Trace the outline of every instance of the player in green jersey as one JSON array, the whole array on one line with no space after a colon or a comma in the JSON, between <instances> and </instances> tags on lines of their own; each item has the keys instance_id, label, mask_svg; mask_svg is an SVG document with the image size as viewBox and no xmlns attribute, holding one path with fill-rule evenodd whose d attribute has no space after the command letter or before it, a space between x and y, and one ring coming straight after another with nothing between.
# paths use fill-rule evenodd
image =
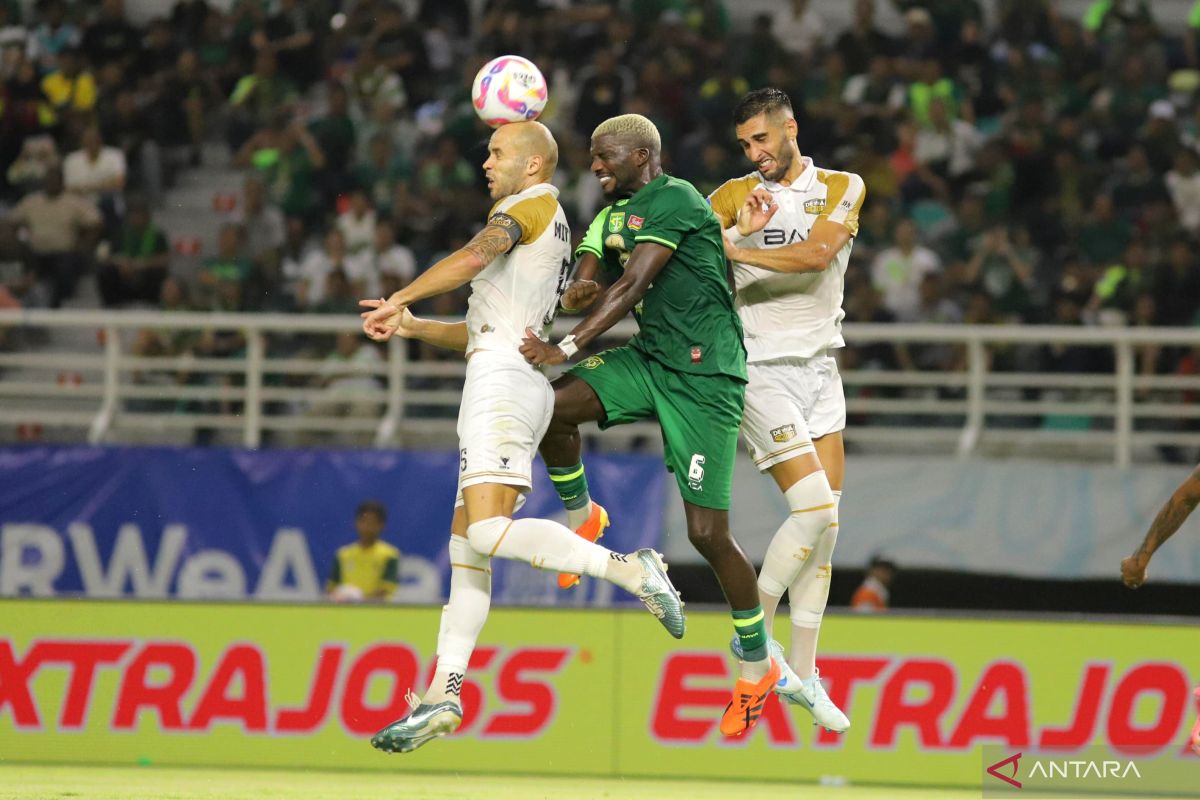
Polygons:
<instances>
[{"instance_id":1,"label":"player in green jersey","mask_svg":"<svg viewBox=\"0 0 1200 800\"><path fill-rule=\"evenodd\" d=\"M627 344L586 359L555 382L554 416L540 449L562 498L576 517L567 524L577 529L579 518L596 512L588 497L580 456L579 423L597 421L601 428L655 418L662 429L666 466L675 475L685 506L690 541L711 565L729 602L743 652L741 674L719 727L725 735L738 736L754 726L781 669L770 657L753 566L730 533L728 517L733 468L744 401L746 359L741 327L727 279L721 226L706 201L691 184L664 174L660 164L660 137L652 121L633 114L611 118L597 127L591 139L592 169L611 204L596 218L579 250L581 276L589 279L601 271L610 284L586 317L557 345L542 341L530 331L520 351L536 365L561 364L633 311L641 329Z\"/></svg>"}]
</instances>

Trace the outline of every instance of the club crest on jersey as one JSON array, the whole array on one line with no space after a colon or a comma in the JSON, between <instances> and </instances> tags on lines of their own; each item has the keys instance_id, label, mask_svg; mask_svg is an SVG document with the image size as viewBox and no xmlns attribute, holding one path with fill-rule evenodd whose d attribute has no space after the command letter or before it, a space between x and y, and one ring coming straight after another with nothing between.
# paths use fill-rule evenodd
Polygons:
<instances>
[{"instance_id":1,"label":"club crest on jersey","mask_svg":"<svg viewBox=\"0 0 1200 800\"><path fill-rule=\"evenodd\" d=\"M579 367L583 369L593 370L605 363L600 356L593 355L580 362Z\"/></svg>"},{"instance_id":2,"label":"club crest on jersey","mask_svg":"<svg viewBox=\"0 0 1200 800\"><path fill-rule=\"evenodd\" d=\"M784 443L794 438L796 434L795 426L792 424L788 424L774 429L770 431L773 441L777 443Z\"/></svg>"},{"instance_id":3,"label":"club crest on jersey","mask_svg":"<svg viewBox=\"0 0 1200 800\"><path fill-rule=\"evenodd\" d=\"M625 239L620 233L607 235L604 241L605 246L611 249L621 251L625 251Z\"/></svg>"},{"instance_id":4,"label":"club crest on jersey","mask_svg":"<svg viewBox=\"0 0 1200 800\"><path fill-rule=\"evenodd\" d=\"M624 228L625 222L625 212L615 212L610 214L608 221L608 230L612 233L618 233Z\"/></svg>"},{"instance_id":5,"label":"club crest on jersey","mask_svg":"<svg viewBox=\"0 0 1200 800\"><path fill-rule=\"evenodd\" d=\"M628 222L628 226L630 230L636 231L641 229L644 223L644 217L630 214Z\"/></svg>"},{"instance_id":6,"label":"club crest on jersey","mask_svg":"<svg viewBox=\"0 0 1200 800\"><path fill-rule=\"evenodd\" d=\"M805 212L809 214L820 214L824 212L826 208L826 201L823 199L811 199L804 202L803 207Z\"/></svg>"}]
</instances>

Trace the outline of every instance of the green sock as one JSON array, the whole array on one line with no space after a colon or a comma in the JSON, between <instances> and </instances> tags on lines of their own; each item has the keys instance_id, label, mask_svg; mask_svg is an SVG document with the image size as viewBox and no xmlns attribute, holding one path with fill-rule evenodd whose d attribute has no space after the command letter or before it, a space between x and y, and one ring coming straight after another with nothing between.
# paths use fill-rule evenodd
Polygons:
<instances>
[{"instance_id":1,"label":"green sock","mask_svg":"<svg viewBox=\"0 0 1200 800\"><path fill-rule=\"evenodd\" d=\"M590 500L589 492L583 464L580 462L573 466L567 467L548 467L548 472L556 490L566 509L571 510L586 508Z\"/></svg>"},{"instance_id":2,"label":"green sock","mask_svg":"<svg viewBox=\"0 0 1200 800\"><path fill-rule=\"evenodd\" d=\"M751 610L732 610L732 615L736 633L740 641L743 654L743 660L748 662L766 660L768 653L768 640L764 624L765 616L760 604Z\"/></svg>"}]
</instances>

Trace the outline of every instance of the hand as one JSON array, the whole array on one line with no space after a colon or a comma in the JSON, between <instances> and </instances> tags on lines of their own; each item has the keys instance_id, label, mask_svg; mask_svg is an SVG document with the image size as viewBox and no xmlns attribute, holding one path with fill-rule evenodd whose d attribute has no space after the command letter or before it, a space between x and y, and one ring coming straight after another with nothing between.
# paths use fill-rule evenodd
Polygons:
<instances>
[{"instance_id":1,"label":"hand","mask_svg":"<svg viewBox=\"0 0 1200 800\"><path fill-rule=\"evenodd\" d=\"M760 188L752 191L747 197L738 212L736 221L737 229L742 236L747 236L764 228L767 223L775 214L780 209L770 192Z\"/></svg>"},{"instance_id":2,"label":"hand","mask_svg":"<svg viewBox=\"0 0 1200 800\"><path fill-rule=\"evenodd\" d=\"M385 342L400 328L406 309L392 304L384 299L365 299L360 301L359 305L372 310L362 312L364 333L374 341Z\"/></svg>"},{"instance_id":3,"label":"hand","mask_svg":"<svg viewBox=\"0 0 1200 800\"><path fill-rule=\"evenodd\" d=\"M737 262L741 260L740 255L740 250L723 232L722 237L724 248L725 257L732 262Z\"/></svg>"},{"instance_id":4,"label":"hand","mask_svg":"<svg viewBox=\"0 0 1200 800\"><path fill-rule=\"evenodd\" d=\"M561 299L561 305L564 312L574 313L590 307L594 303L600 292L600 287L597 282L590 280L576 280L567 287Z\"/></svg>"},{"instance_id":5,"label":"hand","mask_svg":"<svg viewBox=\"0 0 1200 800\"><path fill-rule=\"evenodd\" d=\"M526 328L526 337L519 349L520 353L532 364L537 366L562 364L567 360L567 356L558 346L542 341L532 329Z\"/></svg>"},{"instance_id":6,"label":"hand","mask_svg":"<svg viewBox=\"0 0 1200 800\"><path fill-rule=\"evenodd\" d=\"M1131 589L1136 589L1143 585L1146 579L1146 572L1149 558L1136 553L1123 559L1121 563L1121 574L1124 584Z\"/></svg>"}]
</instances>

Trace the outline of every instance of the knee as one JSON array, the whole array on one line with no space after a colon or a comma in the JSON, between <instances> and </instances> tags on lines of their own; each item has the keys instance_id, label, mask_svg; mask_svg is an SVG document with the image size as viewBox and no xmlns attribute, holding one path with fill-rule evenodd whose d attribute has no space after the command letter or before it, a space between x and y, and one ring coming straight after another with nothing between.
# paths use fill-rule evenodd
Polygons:
<instances>
[{"instance_id":1,"label":"knee","mask_svg":"<svg viewBox=\"0 0 1200 800\"><path fill-rule=\"evenodd\" d=\"M728 546L731 538L728 528L705 522L689 526L688 534L689 540L698 552L707 557Z\"/></svg>"},{"instance_id":2,"label":"knee","mask_svg":"<svg viewBox=\"0 0 1200 800\"><path fill-rule=\"evenodd\" d=\"M578 434L578 425L559 417L557 406L554 415L551 419L544 438L555 437L569 437Z\"/></svg>"},{"instance_id":3,"label":"knee","mask_svg":"<svg viewBox=\"0 0 1200 800\"><path fill-rule=\"evenodd\" d=\"M823 531L838 520L837 500L829 484L824 471L816 471L802 478L784 492L792 517L801 519L806 523L810 523Z\"/></svg>"},{"instance_id":4,"label":"knee","mask_svg":"<svg viewBox=\"0 0 1200 800\"><path fill-rule=\"evenodd\" d=\"M467 527L467 541L475 552L485 556L490 556L494 554L512 522L511 518L499 516L477 521Z\"/></svg>"}]
</instances>

